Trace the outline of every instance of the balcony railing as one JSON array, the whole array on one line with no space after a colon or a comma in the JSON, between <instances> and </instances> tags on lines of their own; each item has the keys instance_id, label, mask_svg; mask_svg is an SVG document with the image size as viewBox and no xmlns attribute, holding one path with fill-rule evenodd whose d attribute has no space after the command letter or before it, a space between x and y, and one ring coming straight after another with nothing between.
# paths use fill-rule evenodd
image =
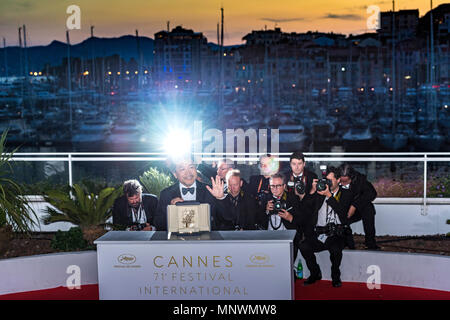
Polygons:
<instances>
[{"instance_id":1,"label":"balcony railing","mask_svg":"<svg viewBox=\"0 0 450 320\"><path fill-rule=\"evenodd\" d=\"M450 152L426 153L343 153L317 153L305 153L306 161L318 173L320 164L337 165L346 162L353 164L356 169L368 175L369 180L373 182L377 177L387 175L396 176L399 181L406 171L412 176L417 186L423 184L423 191L408 197L380 197L376 199L375 203L386 204L423 204L423 214L427 215L427 204L450 204L450 197L430 198L428 194L428 182L430 173L437 172L450 180ZM53 153L15 153L12 160L30 162L62 162L67 165L67 176L69 185L73 185L76 171L74 165L80 163L129 162L139 162L160 163L167 160L167 154L161 153L90 152L55 152ZM199 157L203 161L212 161L226 158L246 163L241 166L253 169L252 175L257 172L255 166L261 153L200 153L193 155ZM291 153L278 153L273 155L277 156L280 162L288 162ZM397 166L401 166L400 172L395 171Z\"/></svg>"}]
</instances>

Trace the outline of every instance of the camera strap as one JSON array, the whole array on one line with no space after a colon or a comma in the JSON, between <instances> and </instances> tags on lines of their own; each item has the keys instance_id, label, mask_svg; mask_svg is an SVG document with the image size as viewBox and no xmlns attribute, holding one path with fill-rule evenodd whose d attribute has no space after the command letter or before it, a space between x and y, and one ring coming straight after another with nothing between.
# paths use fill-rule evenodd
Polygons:
<instances>
[{"instance_id":1,"label":"camera strap","mask_svg":"<svg viewBox=\"0 0 450 320\"><path fill-rule=\"evenodd\" d=\"M272 216L273 216L275 215L270 215L269 217L269 221L271 226L273 230L277 230L281 227L282 221L281 216L280 218L280 222L278 226L274 226L272 220Z\"/></svg>"},{"instance_id":2,"label":"camera strap","mask_svg":"<svg viewBox=\"0 0 450 320\"><path fill-rule=\"evenodd\" d=\"M327 224L331 222L332 222L336 223L337 221L336 212L332 209L334 208L329 208L329 206L327 202L326 204L326 211L327 213L326 218L326 222ZM340 190L335 194L333 194L333 196L336 200L338 203L340 200L341 192ZM332 214L334 219L332 220Z\"/></svg>"},{"instance_id":3,"label":"camera strap","mask_svg":"<svg viewBox=\"0 0 450 320\"><path fill-rule=\"evenodd\" d=\"M142 205L142 201L137 209L131 207L131 209L134 219L133 223L144 223L141 221L144 215L143 214L143 210L144 212Z\"/></svg>"}]
</instances>

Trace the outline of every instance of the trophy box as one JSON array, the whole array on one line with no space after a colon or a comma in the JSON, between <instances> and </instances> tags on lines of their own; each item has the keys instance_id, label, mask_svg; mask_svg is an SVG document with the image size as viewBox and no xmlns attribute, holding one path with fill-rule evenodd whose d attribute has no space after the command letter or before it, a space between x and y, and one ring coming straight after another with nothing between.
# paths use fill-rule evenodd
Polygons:
<instances>
[{"instance_id":1,"label":"trophy box","mask_svg":"<svg viewBox=\"0 0 450 320\"><path fill-rule=\"evenodd\" d=\"M211 230L210 221L210 205L206 203L202 204L192 201L186 201L182 202L179 202L175 205L168 205L167 210L168 220L168 231L173 233L188 234L196 233Z\"/></svg>"}]
</instances>

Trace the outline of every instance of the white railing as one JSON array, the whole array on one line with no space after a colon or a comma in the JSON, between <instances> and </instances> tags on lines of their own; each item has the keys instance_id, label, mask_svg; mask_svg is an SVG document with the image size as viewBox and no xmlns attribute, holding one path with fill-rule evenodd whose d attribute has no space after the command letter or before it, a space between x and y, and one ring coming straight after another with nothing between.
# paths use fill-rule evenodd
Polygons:
<instances>
[{"instance_id":1,"label":"white railing","mask_svg":"<svg viewBox=\"0 0 450 320\"><path fill-rule=\"evenodd\" d=\"M375 203L423 203L423 214L426 214L426 207L428 203L439 204L450 204L450 199L442 198L427 199L427 168L429 162L448 162L450 166L450 152L420 153L408 153L404 152L392 153L385 152L381 153L347 153L343 152L333 153L304 153L305 157L308 162L318 162L322 161L333 162L422 162L424 170L423 175L423 183L424 189L422 198L378 198ZM15 153L12 160L17 161L60 161L68 163L69 186L73 184L73 172L72 163L77 162L118 161L163 161L167 160L167 154L163 153L151 153L103 152L56 152L52 153ZM201 158L202 161L209 161L227 158L237 161L253 162L254 163L258 161L259 156L266 153L194 153L193 155ZM289 161L289 157L292 153L278 153L272 154L278 157L280 161Z\"/></svg>"}]
</instances>

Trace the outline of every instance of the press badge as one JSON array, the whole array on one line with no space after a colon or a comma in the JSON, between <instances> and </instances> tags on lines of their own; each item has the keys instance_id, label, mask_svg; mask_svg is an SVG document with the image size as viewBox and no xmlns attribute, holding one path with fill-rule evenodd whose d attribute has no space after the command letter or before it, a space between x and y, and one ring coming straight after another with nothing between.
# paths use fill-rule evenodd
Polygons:
<instances>
[{"instance_id":1,"label":"press badge","mask_svg":"<svg viewBox=\"0 0 450 320\"><path fill-rule=\"evenodd\" d=\"M318 240L322 242L322 243L326 243L325 242L327 238L328 237L324 234L320 234L318 237Z\"/></svg>"}]
</instances>

